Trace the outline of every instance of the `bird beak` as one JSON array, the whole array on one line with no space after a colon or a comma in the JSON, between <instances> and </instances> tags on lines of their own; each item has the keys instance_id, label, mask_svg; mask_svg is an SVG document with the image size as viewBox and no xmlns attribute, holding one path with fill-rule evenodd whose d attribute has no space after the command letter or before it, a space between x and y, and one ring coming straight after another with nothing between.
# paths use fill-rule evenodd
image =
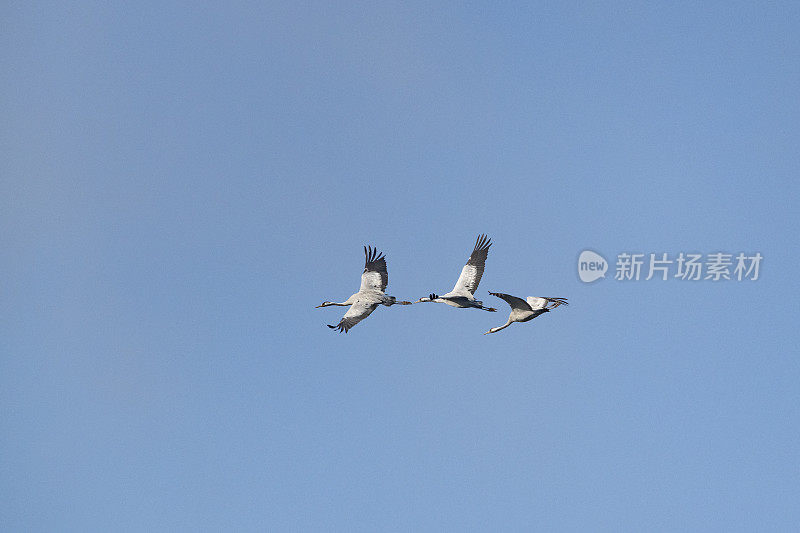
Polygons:
<instances>
[{"instance_id":1,"label":"bird beak","mask_svg":"<svg viewBox=\"0 0 800 533\"><path fill-rule=\"evenodd\" d=\"M317 305L319 306L315 306L315 308L319 308L324 306L321 305Z\"/></svg>"},{"instance_id":2,"label":"bird beak","mask_svg":"<svg viewBox=\"0 0 800 533\"><path fill-rule=\"evenodd\" d=\"M491 333L488 331L484 333L482 334L484 335Z\"/></svg>"}]
</instances>

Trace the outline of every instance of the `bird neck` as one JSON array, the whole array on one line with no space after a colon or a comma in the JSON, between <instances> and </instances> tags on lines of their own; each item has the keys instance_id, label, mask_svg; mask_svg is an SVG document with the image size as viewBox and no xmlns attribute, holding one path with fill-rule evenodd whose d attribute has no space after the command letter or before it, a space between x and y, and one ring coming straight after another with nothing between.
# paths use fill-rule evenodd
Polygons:
<instances>
[{"instance_id":1,"label":"bird neck","mask_svg":"<svg viewBox=\"0 0 800 533\"><path fill-rule=\"evenodd\" d=\"M493 328L489 331L493 332L496 332L501 330L511 325L512 323L510 317L506 324L503 325L498 327Z\"/></svg>"}]
</instances>

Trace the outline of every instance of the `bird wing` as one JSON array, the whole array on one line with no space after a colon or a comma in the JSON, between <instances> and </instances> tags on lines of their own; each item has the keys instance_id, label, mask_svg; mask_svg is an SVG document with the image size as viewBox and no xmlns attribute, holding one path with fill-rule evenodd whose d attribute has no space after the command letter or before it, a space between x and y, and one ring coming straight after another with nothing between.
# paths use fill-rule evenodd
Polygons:
<instances>
[{"instance_id":1,"label":"bird wing","mask_svg":"<svg viewBox=\"0 0 800 533\"><path fill-rule=\"evenodd\" d=\"M496 296L506 301L510 305L512 309L516 309L524 311L530 311L536 309L529 305L530 299L529 297L528 302L522 299L508 294L500 293L489 292L490 295Z\"/></svg>"},{"instance_id":2,"label":"bird wing","mask_svg":"<svg viewBox=\"0 0 800 533\"><path fill-rule=\"evenodd\" d=\"M371 303L362 298L353 303L337 325L336 326L330 325L327 326L333 329L337 329L341 332L347 333L350 329L362 320L369 316L377 307L378 303Z\"/></svg>"},{"instance_id":3,"label":"bird wing","mask_svg":"<svg viewBox=\"0 0 800 533\"><path fill-rule=\"evenodd\" d=\"M566 298L554 297L537 297L529 296L526 300L533 310L540 309L547 307L553 309L561 305L568 305Z\"/></svg>"},{"instance_id":4,"label":"bird wing","mask_svg":"<svg viewBox=\"0 0 800 533\"><path fill-rule=\"evenodd\" d=\"M461 293L466 290L471 296L477 289L484 271L485 263L491 243L490 239L486 235L482 234L478 236L475 246L454 287L451 293Z\"/></svg>"},{"instance_id":5,"label":"bird wing","mask_svg":"<svg viewBox=\"0 0 800 533\"><path fill-rule=\"evenodd\" d=\"M544 309L548 304L548 300L546 298L529 296L525 299L532 310Z\"/></svg>"},{"instance_id":6,"label":"bird wing","mask_svg":"<svg viewBox=\"0 0 800 533\"><path fill-rule=\"evenodd\" d=\"M365 291L374 290L384 292L388 284L388 273L385 258L382 253L379 254L376 248L365 246L365 266L361 278L361 282L360 291Z\"/></svg>"}]
</instances>

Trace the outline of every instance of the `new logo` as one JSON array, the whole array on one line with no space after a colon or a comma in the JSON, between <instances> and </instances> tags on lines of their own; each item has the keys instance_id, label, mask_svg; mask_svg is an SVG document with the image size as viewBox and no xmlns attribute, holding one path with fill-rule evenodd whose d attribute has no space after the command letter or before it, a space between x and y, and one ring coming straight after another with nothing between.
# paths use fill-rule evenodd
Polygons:
<instances>
[{"instance_id":1,"label":"new logo","mask_svg":"<svg viewBox=\"0 0 800 533\"><path fill-rule=\"evenodd\" d=\"M578 273L582 282L589 283L601 278L605 277L605 274L608 269L608 262L601 255L589 250L584 250L580 255L578 261Z\"/></svg>"}]
</instances>

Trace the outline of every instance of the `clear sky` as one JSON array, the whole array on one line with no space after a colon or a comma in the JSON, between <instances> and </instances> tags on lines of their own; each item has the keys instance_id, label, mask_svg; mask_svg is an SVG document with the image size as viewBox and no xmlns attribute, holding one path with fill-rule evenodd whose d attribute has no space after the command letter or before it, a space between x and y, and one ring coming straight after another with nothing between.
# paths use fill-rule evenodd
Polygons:
<instances>
[{"instance_id":1,"label":"clear sky","mask_svg":"<svg viewBox=\"0 0 800 533\"><path fill-rule=\"evenodd\" d=\"M800 365L798 358L798 213L800 159L800 6L795 2L374 3L5 2L2 8L0 120L0 528L9 531L252 531L795 530L800 526ZM380 308L344 336L330 330L345 308L313 308L324 300L342 301L358 289L365 243L387 253L390 294L406 300L449 291L480 232L494 239L477 296L499 313L429 304ZM614 280L614 262L622 252L762 254L758 281ZM508 306L486 292L568 297L571 305L490 336L481 333L506 321ZM588 248L612 263L606 278L587 285L578 278L577 257Z\"/></svg>"}]
</instances>

